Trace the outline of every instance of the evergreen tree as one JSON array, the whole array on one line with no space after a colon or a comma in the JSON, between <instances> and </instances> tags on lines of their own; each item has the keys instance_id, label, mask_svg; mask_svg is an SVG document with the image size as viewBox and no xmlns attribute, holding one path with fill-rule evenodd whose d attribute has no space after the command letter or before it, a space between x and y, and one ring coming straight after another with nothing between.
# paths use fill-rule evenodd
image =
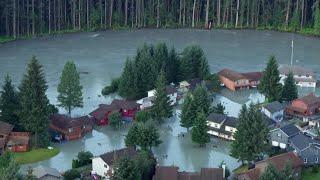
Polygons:
<instances>
[{"instance_id":1,"label":"evergreen tree","mask_svg":"<svg viewBox=\"0 0 320 180\"><path fill-rule=\"evenodd\" d=\"M136 147L138 143L137 144L138 140L140 131L139 123L136 123L132 125L129 130L125 138L125 144L128 148L129 147L131 146Z\"/></svg>"},{"instance_id":2,"label":"evergreen tree","mask_svg":"<svg viewBox=\"0 0 320 180\"><path fill-rule=\"evenodd\" d=\"M13 155L9 152L7 152L0 156L0 180L17 180L21 179L21 175L19 174L19 170L20 168L18 164L14 159Z\"/></svg>"},{"instance_id":3,"label":"evergreen tree","mask_svg":"<svg viewBox=\"0 0 320 180\"><path fill-rule=\"evenodd\" d=\"M134 64L130 59L127 59L126 63L125 64L124 70L120 79L119 86L119 94L129 99L134 99L138 97L139 96L137 88L137 83L136 72Z\"/></svg>"},{"instance_id":4,"label":"evergreen tree","mask_svg":"<svg viewBox=\"0 0 320 180\"><path fill-rule=\"evenodd\" d=\"M152 110L151 110L155 120L159 121L157 122L162 122L164 118L168 118L172 116L172 108L170 99L167 95L166 90L166 82L164 72L162 69L156 81L155 96L155 100L154 98L153 103Z\"/></svg>"},{"instance_id":5,"label":"evergreen tree","mask_svg":"<svg viewBox=\"0 0 320 180\"><path fill-rule=\"evenodd\" d=\"M201 85L198 85L194 91L193 94L193 101L194 105L192 106L196 107L198 112L199 112L203 111L207 116L209 113L210 107L211 101L210 103L209 95L206 89L206 88Z\"/></svg>"},{"instance_id":6,"label":"evergreen tree","mask_svg":"<svg viewBox=\"0 0 320 180\"><path fill-rule=\"evenodd\" d=\"M157 163L155 158L153 158L151 154L146 151L143 151L139 152L138 156L134 159L135 165L137 167L139 174L140 172L141 178L143 180L153 179L152 178L154 174L155 168L155 167Z\"/></svg>"},{"instance_id":7,"label":"evergreen tree","mask_svg":"<svg viewBox=\"0 0 320 180\"><path fill-rule=\"evenodd\" d=\"M0 91L1 95L0 96L0 119L1 119L6 122L12 124L16 130L22 130L21 127L19 119L18 114L20 107L19 102L18 95L13 84L12 85L12 81L9 75L8 74L5 78L4 83L2 87L2 91Z\"/></svg>"},{"instance_id":8,"label":"evergreen tree","mask_svg":"<svg viewBox=\"0 0 320 180\"><path fill-rule=\"evenodd\" d=\"M291 20L291 25L290 23L292 30L297 31L300 27L300 12L299 10L295 10L293 13L293 16Z\"/></svg>"},{"instance_id":9,"label":"evergreen tree","mask_svg":"<svg viewBox=\"0 0 320 180\"><path fill-rule=\"evenodd\" d=\"M144 123L150 120L151 118L151 117L150 113L146 110L140 110L142 111L138 111L136 114L135 118L137 122L141 122Z\"/></svg>"},{"instance_id":10,"label":"evergreen tree","mask_svg":"<svg viewBox=\"0 0 320 180\"><path fill-rule=\"evenodd\" d=\"M243 105L242 109L241 109L237 126L237 130L234 135L235 140L233 142L231 146L231 155L236 158L243 162L246 161L250 162L256 160L264 153L268 150L269 146L268 139L268 135L269 131L267 126L265 122L262 117L260 110L255 106L251 104L248 110L246 106L247 105Z\"/></svg>"},{"instance_id":11,"label":"evergreen tree","mask_svg":"<svg viewBox=\"0 0 320 180\"><path fill-rule=\"evenodd\" d=\"M49 101L46 95L46 91L48 87L47 87L42 65L40 65L38 61L34 55L27 67L27 71L23 78L22 82L19 88L20 90L20 97L21 109L19 113L19 118L21 119L24 129L33 133L34 135L34 142L36 148L41 147L46 147L49 143L48 131L47 130L49 124L49 120L50 108Z\"/></svg>"},{"instance_id":12,"label":"evergreen tree","mask_svg":"<svg viewBox=\"0 0 320 180\"><path fill-rule=\"evenodd\" d=\"M266 169L263 173L260 178L260 180L284 180L284 178L282 174L280 174L282 173L278 171L273 164L268 164L268 165Z\"/></svg>"},{"instance_id":13,"label":"evergreen tree","mask_svg":"<svg viewBox=\"0 0 320 180\"><path fill-rule=\"evenodd\" d=\"M197 118L196 118L194 127L192 129L192 141L199 144L200 146L201 147L205 145L205 144L210 142L210 137L208 133L207 132L209 129L207 124L206 117L205 113L202 111L199 112L201 113L197 113Z\"/></svg>"},{"instance_id":14,"label":"evergreen tree","mask_svg":"<svg viewBox=\"0 0 320 180\"><path fill-rule=\"evenodd\" d=\"M77 71L76 66L73 61L68 61L65 65L60 80L60 84L59 84L57 89L59 94L58 97L58 101L60 102L59 106L63 107L68 111L69 115L73 109L79 107L83 107L82 87L80 84L80 77L78 72Z\"/></svg>"},{"instance_id":15,"label":"evergreen tree","mask_svg":"<svg viewBox=\"0 0 320 180\"><path fill-rule=\"evenodd\" d=\"M212 91L217 93L218 91L219 93L222 88L221 87L221 82L218 75L216 73L211 75L210 75L208 79L210 82L211 84L212 82L212 89L209 89L209 91Z\"/></svg>"},{"instance_id":16,"label":"evergreen tree","mask_svg":"<svg viewBox=\"0 0 320 180\"><path fill-rule=\"evenodd\" d=\"M290 72L285 80L282 92L282 100L288 102L289 102L293 100L298 98L298 93L297 88L292 72Z\"/></svg>"},{"instance_id":17,"label":"evergreen tree","mask_svg":"<svg viewBox=\"0 0 320 180\"><path fill-rule=\"evenodd\" d=\"M194 123L196 116L196 108L193 101L192 97L189 93L184 100L182 107L182 110L180 118L181 118L180 122L180 126L183 127L187 128L189 130L194 124Z\"/></svg>"},{"instance_id":18,"label":"evergreen tree","mask_svg":"<svg viewBox=\"0 0 320 180\"><path fill-rule=\"evenodd\" d=\"M171 48L170 52L169 53L169 57L165 60L164 65L165 70L166 78L169 83L175 83L175 84L179 82L179 78L180 74L179 66L180 62L179 63L179 58L174 48Z\"/></svg>"},{"instance_id":19,"label":"evergreen tree","mask_svg":"<svg viewBox=\"0 0 320 180\"><path fill-rule=\"evenodd\" d=\"M110 125L111 126L115 129L119 129L122 123L122 117L120 113L118 112L113 112L109 114L108 117L108 118Z\"/></svg>"},{"instance_id":20,"label":"evergreen tree","mask_svg":"<svg viewBox=\"0 0 320 180\"><path fill-rule=\"evenodd\" d=\"M160 69L164 68L165 62L169 60L169 56L168 49L165 43L158 43L155 48L154 56L155 66L156 69Z\"/></svg>"},{"instance_id":21,"label":"evergreen tree","mask_svg":"<svg viewBox=\"0 0 320 180\"><path fill-rule=\"evenodd\" d=\"M280 79L279 75L278 64L276 59L275 56L271 56L267 64L267 66L265 70L264 69L263 74L259 85L258 88L261 93L265 95L268 102L279 101L281 98L281 93L282 87L280 83L279 84Z\"/></svg>"},{"instance_id":22,"label":"evergreen tree","mask_svg":"<svg viewBox=\"0 0 320 180\"><path fill-rule=\"evenodd\" d=\"M114 168L114 172L112 176L112 179L115 180L136 180L141 179L141 175L138 170L137 166L135 164L134 160L133 160L128 157L124 157L118 160L117 161Z\"/></svg>"},{"instance_id":23,"label":"evergreen tree","mask_svg":"<svg viewBox=\"0 0 320 180\"><path fill-rule=\"evenodd\" d=\"M216 107L213 107L212 112L219 114L225 114L225 109L224 105L220 102L221 103L218 103Z\"/></svg>"},{"instance_id":24,"label":"evergreen tree","mask_svg":"<svg viewBox=\"0 0 320 180\"><path fill-rule=\"evenodd\" d=\"M314 26L315 32L316 34L320 34L320 8L319 1L316 1L315 6L315 10L314 14L315 12L314 22Z\"/></svg>"},{"instance_id":25,"label":"evergreen tree","mask_svg":"<svg viewBox=\"0 0 320 180\"><path fill-rule=\"evenodd\" d=\"M66 180L74 180L79 178L80 180L81 175L79 171L80 170L74 169L69 169L71 170L67 170L63 175L63 179Z\"/></svg>"}]
</instances>

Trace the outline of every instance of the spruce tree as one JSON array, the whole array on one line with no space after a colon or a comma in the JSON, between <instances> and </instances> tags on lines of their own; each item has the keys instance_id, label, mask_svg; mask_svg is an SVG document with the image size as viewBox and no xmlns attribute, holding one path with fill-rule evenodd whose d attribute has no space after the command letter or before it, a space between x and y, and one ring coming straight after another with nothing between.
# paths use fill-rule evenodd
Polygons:
<instances>
[{"instance_id":1,"label":"spruce tree","mask_svg":"<svg viewBox=\"0 0 320 180\"><path fill-rule=\"evenodd\" d=\"M289 102L297 98L298 98L298 93L297 88L292 72L290 72L285 80L282 92L282 100L288 102Z\"/></svg>"},{"instance_id":2,"label":"spruce tree","mask_svg":"<svg viewBox=\"0 0 320 180\"><path fill-rule=\"evenodd\" d=\"M79 108L83 107L83 105L82 86L80 84L80 77L75 65L73 61L68 61L65 65L60 80L60 84L59 84L57 89L59 94L57 99L61 103L58 105L66 109L69 114L71 115L71 111L75 108Z\"/></svg>"},{"instance_id":3,"label":"spruce tree","mask_svg":"<svg viewBox=\"0 0 320 180\"><path fill-rule=\"evenodd\" d=\"M219 114L225 114L225 109L224 105L220 102L221 103L218 103L216 107L213 107L212 112Z\"/></svg>"},{"instance_id":4,"label":"spruce tree","mask_svg":"<svg viewBox=\"0 0 320 180\"><path fill-rule=\"evenodd\" d=\"M12 124L16 130L22 130L18 115L18 114L20 107L18 95L13 84L11 79L9 75L6 75L2 89L0 92L0 118L1 120L6 122Z\"/></svg>"},{"instance_id":5,"label":"spruce tree","mask_svg":"<svg viewBox=\"0 0 320 180\"><path fill-rule=\"evenodd\" d=\"M170 52L169 53L169 57L165 60L164 65L165 70L166 78L169 84L170 83L178 83L179 81L180 72L179 67L179 58L174 48L171 48Z\"/></svg>"},{"instance_id":6,"label":"spruce tree","mask_svg":"<svg viewBox=\"0 0 320 180\"><path fill-rule=\"evenodd\" d=\"M194 127L192 129L192 141L200 145L200 147L206 146L205 145L205 144L210 142L210 137L208 133L207 132L209 129L207 124L205 112L201 111L197 113L197 117L196 118Z\"/></svg>"},{"instance_id":7,"label":"spruce tree","mask_svg":"<svg viewBox=\"0 0 320 180\"><path fill-rule=\"evenodd\" d=\"M193 94L193 99L194 107L196 107L199 112L203 111L207 116L209 113L210 107L211 101L210 103L209 95L205 87L201 85L198 85L194 91Z\"/></svg>"},{"instance_id":8,"label":"spruce tree","mask_svg":"<svg viewBox=\"0 0 320 180\"><path fill-rule=\"evenodd\" d=\"M281 100L281 95L282 85L279 83L280 79L279 73L277 60L276 60L275 56L271 56L267 64L267 66L263 72L263 74L259 85L258 88L260 92L261 93L265 95L267 101L270 102L277 101Z\"/></svg>"},{"instance_id":9,"label":"spruce tree","mask_svg":"<svg viewBox=\"0 0 320 180\"><path fill-rule=\"evenodd\" d=\"M36 148L41 147L46 147L49 143L48 131L50 108L49 101L46 95L46 91L48 87L46 83L42 65L40 65L38 61L34 55L27 67L27 71L23 78L23 79L19 88L20 92L20 96L21 109L19 113L19 118L21 119L24 129L33 133L34 135L34 142Z\"/></svg>"},{"instance_id":10,"label":"spruce tree","mask_svg":"<svg viewBox=\"0 0 320 180\"><path fill-rule=\"evenodd\" d=\"M167 95L166 90L166 82L164 72L162 69L156 81L155 95L155 99L153 101L153 105L151 110L153 115L154 119L159 122L159 123L163 121L164 118L168 118L172 116L172 108L170 99Z\"/></svg>"},{"instance_id":11,"label":"spruce tree","mask_svg":"<svg viewBox=\"0 0 320 180\"><path fill-rule=\"evenodd\" d=\"M194 105L192 97L189 93L184 100L182 107L182 109L180 118L181 118L180 122L180 126L183 127L187 128L187 130L193 126L196 116L196 107Z\"/></svg>"},{"instance_id":12,"label":"spruce tree","mask_svg":"<svg viewBox=\"0 0 320 180\"><path fill-rule=\"evenodd\" d=\"M129 99L134 99L138 97L139 96L137 88L137 81L136 70L133 61L128 58L125 64L124 70L120 79L119 86L119 93L120 95Z\"/></svg>"},{"instance_id":13,"label":"spruce tree","mask_svg":"<svg viewBox=\"0 0 320 180\"><path fill-rule=\"evenodd\" d=\"M318 0L315 4L315 10L314 14L315 12L314 21L314 29L316 34L320 34L320 7L319 2Z\"/></svg>"},{"instance_id":14,"label":"spruce tree","mask_svg":"<svg viewBox=\"0 0 320 180\"><path fill-rule=\"evenodd\" d=\"M268 164L267 168L265 170L262 175L261 174L260 180L285 180L285 179L280 171L279 172L273 164Z\"/></svg>"}]
</instances>

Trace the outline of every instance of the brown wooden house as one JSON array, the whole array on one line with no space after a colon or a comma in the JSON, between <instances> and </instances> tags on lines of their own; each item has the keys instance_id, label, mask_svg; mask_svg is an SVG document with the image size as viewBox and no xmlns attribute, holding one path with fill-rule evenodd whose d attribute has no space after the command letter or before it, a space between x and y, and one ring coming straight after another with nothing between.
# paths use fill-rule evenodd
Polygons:
<instances>
[{"instance_id":1,"label":"brown wooden house","mask_svg":"<svg viewBox=\"0 0 320 180\"><path fill-rule=\"evenodd\" d=\"M25 152L29 150L29 145L30 133L26 132L11 132L6 145L6 149L9 151L16 152Z\"/></svg>"},{"instance_id":2,"label":"brown wooden house","mask_svg":"<svg viewBox=\"0 0 320 180\"><path fill-rule=\"evenodd\" d=\"M4 152L6 144L9 138L9 136L12 131L14 127L14 126L8 123L1 121L0 122L0 155Z\"/></svg>"},{"instance_id":3,"label":"brown wooden house","mask_svg":"<svg viewBox=\"0 0 320 180\"><path fill-rule=\"evenodd\" d=\"M286 112L288 115L295 116L313 116L319 113L320 111L320 97L314 96L316 95L312 93L308 95L297 99L292 101L291 105L290 105L286 108Z\"/></svg>"},{"instance_id":4,"label":"brown wooden house","mask_svg":"<svg viewBox=\"0 0 320 180\"><path fill-rule=\"evenodd\" d=\"M62 140L72 140L79 139L85 135L86 133L91 132L93 128L93 124L92 119L87 116L78 117L76 118L72 118L66 115L56 114L55 114L50 117L50 129L58 133L62 136Z\"/></svg>"}]
</instances>

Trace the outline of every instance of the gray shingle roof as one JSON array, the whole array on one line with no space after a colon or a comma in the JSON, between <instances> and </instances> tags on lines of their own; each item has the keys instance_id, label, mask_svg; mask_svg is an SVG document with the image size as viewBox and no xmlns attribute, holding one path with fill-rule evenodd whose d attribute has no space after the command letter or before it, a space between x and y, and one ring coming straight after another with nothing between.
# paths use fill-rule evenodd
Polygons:
<instances>
[{"instance_id":1,"label":"gray shingle roof","mask_svg":"<svg viewBox=\"0 0 320 180\"><path fill-rule=\"evenodd\" d=\"M237 118L231 117L227 117L227 118L224 124L227 126L234 127L236 127L237 123Z\"/></svg>"},{"instance_id":2,"label":"gray shingle roof","mask_svg":"<svg viewBox=\"0 0 320 180\"><path fill-rule=\"evenodd\" d=\"M299 133L301 131L295 126L296 125L290 124L285 126L281 128L280 129L289 137L291 137Z\"/></svg>"},{"instance_id":3,"label":"gray shingle roof","mask_svg":"<svg viewBox=\"0 0 320 180\"><path fill-rule=\"evenodd\" d=\"M268 111L272 113L280 111L284 109L284 105L283 105L279 102L278 101L274 101L274 102L269 103L263 106L264 108L268 110Z\"/></svg>"},{"instance_id":4,"label":"gray shingle roof","mask_svg":"<svg viewBox=\"0 0 320 180\"><path fill-rule=\"evenodd\" d=\"M61 178L61 175L60 174L56 169L47 167L40 166L35 168L34 167L32 174L38 178L44 177L44 176L48 175L53 176L57 178Z\"/></svg>"},{"instance_id":5,"label":"gray shingle roof","mask_svg":"<svg viewBox=\"0 0 320 180\"><path fill-rule=\"evenodd\" d=\"M289 139L292 145L293 145L297 148L299 149L297 150L302 150L308 147L309 145L314 143L315 144L319 144L320 147L320 141L313 139L310 137L304 134L298 134L294 136Z\"/></svg>"},{"instance_id":6,"label":"gray shingle roof","mask_svg":"<svg viewBox=\"0 0 320 180\"><path fill-rule=\"evenodd\" d=\"M227 116L222 114L214 113L210 113L207 119L209 121L217 123L221 123L223 121L227 119Z\"/></svg>"}]
</instances>

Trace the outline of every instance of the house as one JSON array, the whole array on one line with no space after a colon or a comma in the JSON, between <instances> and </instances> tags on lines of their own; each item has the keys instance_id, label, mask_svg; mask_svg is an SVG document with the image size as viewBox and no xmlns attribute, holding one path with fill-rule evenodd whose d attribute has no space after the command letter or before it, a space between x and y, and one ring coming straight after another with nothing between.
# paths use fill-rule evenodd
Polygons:
<instances>
[{"instance_id":1,"label":"house","mask_svg":"<svg viewBox=\"0 0 320 180\"><path fill-rule=\"evenodd\" d=\"M294 152L298 154L298 155L303 161L306 166L318 164L320 164L320 141L313 138L304 134L301 133L294 136L289 139L290 145L294 150Z\"/></svg>"},{"instance_id":2,"label":"house","mask_svg":"<svg viewBox=\"0 0 320 180\"><path fill-rule=\"evenodd\" d=\"M179 84L179 89L180 91L185 93L185 92L189 91L193 91L197 86L202 84L202 80L199 78L194 78L189 80L183 81L182 80Z\"/></svg>"},{"instance_id":3,"label":"house","mask_svg":"<svg viewBox=\"0 0 320 180\"><path fill-rule=\"evenodd\" d=\"M85 116L73 118L69 116L65 115L57 114L55 114L50 116L50 124L49 126L51 130L56 132L62 136L62 139L68 140L74 140L79 139L85 135L87 133L92 131L93 127L92 119L88 116Z\"/></svg>"},{"instance_id":4,"label":"house","mask_svg":"<svg viewBox=\"0 0 320 180\"><path fill-rule=\"evenodd\" d=\"M136 112L140 109L139 104L138 104L134 101L122 100L114 99L110 105L102 104L100 104L98 108L91 112L90 114L94 119L96 123L97 124L101 126L109 124L108 123L108 117L111 112L117 112L121 113L123 119L127 121L131 121L134 120Z\"/></svg>"},{"instance_id":5,"label":"house","mask_svg":"<svg viewBox=\"0 0 320 180\"><path fill-rule=\"evenodd\" d=\"M6 145L6 149L13 152L25 152L29 150L29 145L30 133L28 132L11 132L10 134Z\"/></svg>"},{"instance_id":6,"label":"house","mask_svg":"<svg viewBox=\"0 0 320 180\"><path fill-rule=\"evenodd\" d=\"M295 125L291 124L290 124L283 127L275 129L270 131L270 137L272 145L272 146L279 147L282 149L286 149L288 146L289 142L289 138L290 138L300 133L301 132Z\"/></svg>"},{"instance_id":7,"label":"house","mask_svg":"<svg viewBox=\"0 0 320 180\"><path fill-rule=\"evenodd\" d=\"M42 180L61 180L63 179L60 173L56 169L47 167L39 166L35 168L32 171L32 173L37 179Z\"/></svg>"},{"instance_id":8,"label":"house","mask_svg":"<svg viewBox=\"0 0 320 180\"><path fill-rule=\"evenodd\" d=\"M280 154L258 162L255 165L255 167L243 173L238 174L237 177L238 180L259 180L261 175L264 173L268 165L270 164L274 165L277 170L282 171L285 167L287 163L291 163L291 168L292 166L295 178L296 179L300 179L300 176L303 163L301 159L293 152L287 152L289 153Z\"/></svg>"},{"instance_id":9,"label":"house","mask_svg":"<svg viewBox=\"0 0 320 180\"><path fill-rule=\"evenodd\" d=\"M179 167L173 166L156 166L156 170L152 180L224 180L224 172L223 168L201 168L200 172L187 172L183 171L181 172L179 171Z\"/></svg>"},{"instance_id":10,"label":"house","mask_svg":"<svg viewBox=\"0 0 320 180\"><path fill-rule=\"evenodd\" d=\"M110 178L113 173L113 166L117 160L118 159L120 159L124 157L135 158L138 154L138 153L135 148L131 147L127 147L129 148L125 148L109 152L101 155L97 157L92 158L92 174L95 174L100 176L103 178L110 179Z\"/></svg>"},{"instance_id":11,"label":"house","mask_svg":"<svg viewBox=\"0 0 320 180\"><path fill-rule=\"evenodd\" d=\"M284 105L277 101L273 101L275 102L272 102L262 106L261 110L265 116L266 115L269 118L276 122L277 123L282 121L283 120L284 112Z\"/></svg>"},{"instance_id":12,"label":"house","mask_svg":"<svg viewBox=\"0 0 320 180\"><path fill-rule=\"evenodd\" d=\"M279 68L280 76L280 83L283 84L289 73L290 72L292 72L297 86L304 87L316 87L316 77L313 71L300 66L293 66L283 65Z\"/></svg>"},{"instance_id":13,"label":"house","mask_svg":"<svg viewBox=\"0 0 320 180\"><path fill-rule=\"evenodd\" d=\"M247 89L255 87L260 83L260 80L262 76L262 73L260 72L256 72L240 73L226 68L218 72L218 75L221 82L229 89L233 91L240 89Z\"/></svg>"},{"instance_id":14,"label":"house","mask_svg":"<svg viewBox=\"0 0 320 180\"><path fill-rule=\"evenodd\" d=\"M207 117L207 124L209 127L208 135L209 134L218 137L228 140L234 140L234 134L237 130L236 128L237 120L236 118L227 116L222 114L212 113Z\"/></svg>"},{"instance_id":15,"label":"house","mask_svg":"<svg viewBox=\"0 0 320 180\"><path fill-rule=\"evenodd\" d=\"M8 140L9 136L12 131L14 127L14 126L8 123L1 121L0 122L0 155L4 152L6 144Z\"/></svg>"},{"instance_id":16,"label":"house","mask_svg":"<svg viewBox=\"0 0 320 180\"><path fill-rule=\"evenodd\" d=\"M313 93L311 93L306 96L296 99L291 102L291 105L288 106L285 111L287 115L294 117L302 118L304 121L308 121L309 116L311 119L313 115L314 116L315 116L319 113L320 109L320 97L315 96L315 94Z\"/></svg>"}]
</instances>

